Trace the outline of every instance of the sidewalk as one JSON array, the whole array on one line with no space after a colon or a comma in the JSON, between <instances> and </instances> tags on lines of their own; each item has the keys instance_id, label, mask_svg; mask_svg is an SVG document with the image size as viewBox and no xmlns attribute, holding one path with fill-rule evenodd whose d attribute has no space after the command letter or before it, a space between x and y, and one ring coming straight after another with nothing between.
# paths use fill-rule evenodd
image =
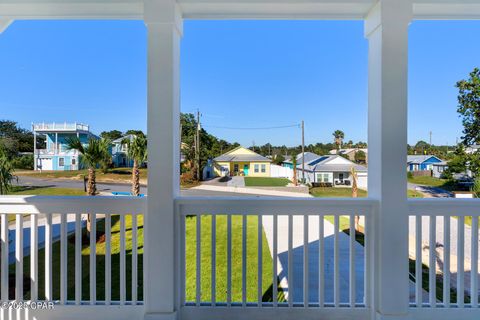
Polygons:
<instances>
[{"instance_id":1,"label":"sidewalk","mask_svg":"<svg viewBox=\"0 0 480 320\"><path fill-rule=\"evenodd\" d=\"M243 193L257 195L266 196L289 197L293 197L308 198L313 197L309 194L294 192L273 190L245 187L233 187L213 185L202 184L202 185L191 188L191 189L196 190L204 190L222 192L226 192Z\"/></svg>"}]
</instances>

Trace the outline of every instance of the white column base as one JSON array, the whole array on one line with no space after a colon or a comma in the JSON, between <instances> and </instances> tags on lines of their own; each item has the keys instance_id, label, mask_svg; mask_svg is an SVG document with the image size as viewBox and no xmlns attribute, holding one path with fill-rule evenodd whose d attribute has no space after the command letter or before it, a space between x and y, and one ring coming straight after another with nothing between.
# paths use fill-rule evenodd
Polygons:
<instances>
[{"instance_id":1,"label":"white column base","mask_svg":"<svg viewBox=\"0 0 480 320\"><path fill-rule=\"evenodd\" d=\"M144 316L144 320L176 320L177 318L177 312L173 312L171 313L146 313Z\"/></svg>"}]
</instances>

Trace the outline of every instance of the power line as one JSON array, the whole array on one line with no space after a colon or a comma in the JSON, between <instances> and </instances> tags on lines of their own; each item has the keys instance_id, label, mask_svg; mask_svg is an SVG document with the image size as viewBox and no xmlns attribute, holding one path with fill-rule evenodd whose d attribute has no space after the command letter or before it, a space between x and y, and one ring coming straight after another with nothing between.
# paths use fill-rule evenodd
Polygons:
<instances>
[{"instance_id":1,"label":"power line","mask_svg":"<svg viewBox=\"0 0 480 320\"><path fill-rule=\"evenodd\" d=\"M221 129L238 130L264 130L275 129L290 128L295 127L299 128L302 126L299 124L295 124L291 125L280 126L262 127L228 127L220 126L208 125L204 125L204 127L215 128Z\"/></svg>"}]
</instances>

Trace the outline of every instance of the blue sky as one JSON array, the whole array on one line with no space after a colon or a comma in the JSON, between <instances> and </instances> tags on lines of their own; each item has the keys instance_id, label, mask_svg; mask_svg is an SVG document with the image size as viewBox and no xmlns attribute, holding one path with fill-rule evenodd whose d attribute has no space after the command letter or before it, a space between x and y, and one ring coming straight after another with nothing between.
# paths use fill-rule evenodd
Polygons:
<instances>
[{"instance_id":1,"label":"blue sky","mask_svg":"<svg viewBox=\"0 0 480 320\"><path fill-rule=\"evenodd\" d=\"M199 108L202 113L202 122L207 130L221 138L248 146L266 143L296 145L300 143L300 128L257 130L231 130L217 127L239 128L268 127L294 125L305 119L306 143L332 142L332 132L337 129L344 130L347 140L367 140L367 42L363 36L363 23L359 21L185 21L185 30L182 42L181 73L181 106L183 112L192 112ZM0 118L18 121L23 127L29 127L31 122L82 122L90 124L94 132L115 129L146 129L146 31L142 21L17 21L0 36ZM461 134L461 123L456 112L456 81L466 77L475 66L480 66L480 42L474 41L480 33L480 22L413 22L410 29L409 110L409 144L421 139L428 140L429 131L433 131L433 144L453 144Z\"/></svg>"}]
</instances>

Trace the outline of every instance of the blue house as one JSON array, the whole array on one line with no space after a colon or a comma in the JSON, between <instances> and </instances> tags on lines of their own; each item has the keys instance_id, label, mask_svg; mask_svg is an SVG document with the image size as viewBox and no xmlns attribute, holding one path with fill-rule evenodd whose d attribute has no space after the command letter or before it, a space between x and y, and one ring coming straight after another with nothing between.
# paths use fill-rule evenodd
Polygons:
<instances>
[{"instance_id":1,"label":"blue house","mask_svg":"<svg viewBox=\"0 0 480 320\"><path fill-rule=\"evenodd\" d=\"M128 148L126 143L123 143L127 140L133 141L135 135L130 134L112 141L112 159L114 167L133 167L133 159L128 158Z\"/></svg>"},{"instance_id":2,"label":"blue house","mask_svg":"<svg viewBox=\"0 0 480 320\"><path fill-rule=\"evenodd\" d=\"M82 168L79 153L75 150L68 150L66 144L67 138L78 137L83 143L87 144L90 137L97 137L89 131L89 126L77 123L38 123L32 125L32 130L34 134L34 170L52 170L57 171L78 170ZM39 135L45 136L46 140L46 149L36 149L36 140Z\"/></svg>"},{"instance_id":3,"label":"blue house","mask_svg":"<svg viewBox=\"0 0 480 320\"><path fill-rule=\"evenodd\" d=\"M433 155L408 155L407 158L407 171L420 171L433 170L434 168L434 164L441 163L443 162L443 160Z\"/></svg>"}]
</instances>

